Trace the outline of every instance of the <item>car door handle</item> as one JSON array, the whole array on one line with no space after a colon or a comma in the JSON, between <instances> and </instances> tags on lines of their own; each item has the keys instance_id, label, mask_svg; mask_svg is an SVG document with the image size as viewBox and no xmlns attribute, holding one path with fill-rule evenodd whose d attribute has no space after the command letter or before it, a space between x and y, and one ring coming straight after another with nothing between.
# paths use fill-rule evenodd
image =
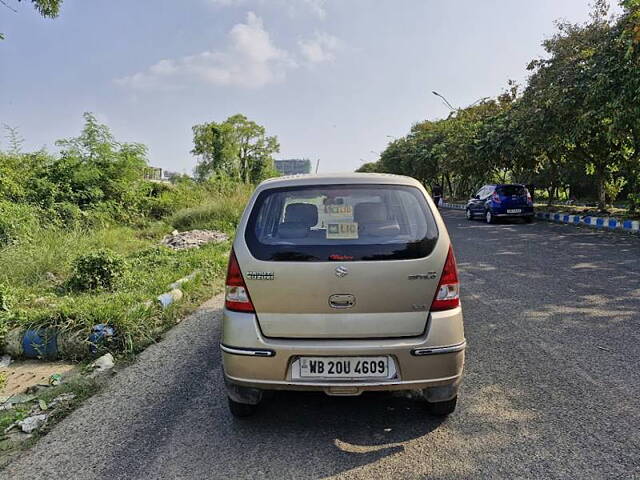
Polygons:
<instances>
[{"instance_id":1,"label":"car door handle","mask_svg":"<svg viewBox=\"0 0 640 480\"><path fill-rule=\"evenodd\" d=\"M350 294L337 294L329 296L329 304L332 308L341 309L352 308L355 304L355 297Z\"/></svg>"}]
</instances>

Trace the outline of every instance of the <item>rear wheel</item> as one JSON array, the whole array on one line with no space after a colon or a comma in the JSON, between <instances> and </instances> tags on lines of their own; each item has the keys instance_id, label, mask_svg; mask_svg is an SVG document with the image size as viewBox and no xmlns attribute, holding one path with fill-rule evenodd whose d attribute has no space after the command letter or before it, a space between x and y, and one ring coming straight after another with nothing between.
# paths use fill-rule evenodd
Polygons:
<instances>
[{"instance_id":1,"label":"rear wheel","mask_svg":"<svg viewBox=\"0 0 640 480\"><path fill-rule=\"evenodd\" d=\"M228 403L229 409L232 415L239 418L247 417L253 415L257 409L257 405L247 404L237 402L228 397Z\"/></svg>"},{"instance_id":2,"label":"rear wheel","mask_svg":"<svg viewBox=\"0 0 640 480\"><path fill-rule=\"evenodd\" d=\"M451 414L455 411L457 402L457 396L450 400L442 402L427 403L427 409L428 413L434 416L441 416L439 417L447 416Z\"/></svg>"},{"instance_id":3,"label":"rear wheel","mask_svg":"<svg viewBox=\"0 0 640 480\"><path fill-rule=\"evenodd\" d=\"M491 224L495 223L495 220L490 210L487 210L485 214L485 219L487 224Z\"/></svg>"},{"instance_id":4,"label":"rear wheel","mask_svg":"<svg viewBox=\"0 0 640 480\"><path fill-rule=\"evenodd\" d=\"M473 220L474 216L470 209L468 207L466 210L466 216L467 220Z\"/></svg>"},{"instance_id":5,"label":"rear wheel","mask_svg":"<svg viewBox=\"0 0 640 480\"><path fill-rule=\"evenodd\" d=\"M528 216L524 218L526 224L527 223L532 223L533 219L533 217L529 216Z\"/></svg>"}]
</instances>

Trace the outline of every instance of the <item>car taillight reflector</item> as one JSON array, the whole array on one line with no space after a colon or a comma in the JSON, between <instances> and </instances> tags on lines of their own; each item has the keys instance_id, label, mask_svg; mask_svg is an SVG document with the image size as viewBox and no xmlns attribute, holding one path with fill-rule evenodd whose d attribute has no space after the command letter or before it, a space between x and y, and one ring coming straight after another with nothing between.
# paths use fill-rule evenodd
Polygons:
<instances>
[{"instance_id":1,"label":"car taillight reflector","mask_svg":"<svg viewBox=\"0 0 640 480\"><path fill-rule=\"evenodd\" d=\"M253 313L255 310L251 300L236 257L232 249L230 256L227 273L225 292L225 307L230 310Z\"/></svg>"},{"instance_id":2,"label":"car taillight reflector","mask_svg":"<svg viewBox=\"0 0 640 480\"><path fill-rule=\"evenodd\" d=\"M452 246L450 246L436 294L431 306L431 311L442 311L455 308L460 305L459 292L459 284L457 268L455 257Z\"/></svg>"},{"instance_id":3,"label":"car taillight reflector","mask_svg":"<svg viewBox=\"0 0 640 480\"><path fill-rule=\"evenodd\" d=\"M492 196L493 201L497 203L501 203L500 195L499 195L497 191L494 191L493 195Z\"/></svg>"}]
</instances>

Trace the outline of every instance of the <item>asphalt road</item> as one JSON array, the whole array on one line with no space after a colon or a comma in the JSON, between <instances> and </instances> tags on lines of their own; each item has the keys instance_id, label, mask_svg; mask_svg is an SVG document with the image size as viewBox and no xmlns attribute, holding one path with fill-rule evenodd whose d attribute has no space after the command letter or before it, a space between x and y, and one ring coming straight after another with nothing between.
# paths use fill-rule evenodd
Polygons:
<instances>
[{"instance_id":1,"label":"asphalt road","mask_svg":"<svg viewBox=\"0 0 640 480\"><path fill-rule=\"evenodd\" d=\"M5 479L272 478L572 478L640 478L640 238L544 223L488 225L464 220L462 212L444 212L462 275L468 353L466 375L457 412L445 421L431 419L410 399L385 394L367 395L357 398L333 398L318 394L280 393L266 403L258 415L248 420L235 420L227 413L218 348L220 298L211 299L199 312L172 330L163 341L144 352L137 362L115 376L109 387L67 418L30 451L0 474Z\"/></svg>"}]
</instances>

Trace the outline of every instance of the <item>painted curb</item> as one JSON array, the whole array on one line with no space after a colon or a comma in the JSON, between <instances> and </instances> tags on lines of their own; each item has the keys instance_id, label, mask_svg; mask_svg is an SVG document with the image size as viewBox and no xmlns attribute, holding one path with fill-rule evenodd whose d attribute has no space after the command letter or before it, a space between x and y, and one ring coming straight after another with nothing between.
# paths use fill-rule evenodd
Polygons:
<instances>
[{"instance_id":1,"label":"painted curb","mask_svg":"<svg viewBox=\"0 0 640 480\"><path fill-rule=\"evenodd\" d=\"M589 215L575 215L566 213L536 212L536 218L557 223L585 226L601 230L616 231L621 231L631 233L640 233L640 222L633 220L622 220L611 217L600 217Z\"/></svg>"},{"instance_id":2,"label":"painted curb","mask_svg":"<svg viewBox=\"0 0 640 480\"><path fill-rule=\"evenodd\" d=\"M623 219L623 220L611 217L599 217L588 215L575 215L567 213L543 212L536 212L534 216L538 219L558 223L589 227L602 230L617 231L632 233L640 233L640 221ZM442 203L441 208L460 210L466 210L466 204L460 204Z\"/></svg>"}]
</instances>

